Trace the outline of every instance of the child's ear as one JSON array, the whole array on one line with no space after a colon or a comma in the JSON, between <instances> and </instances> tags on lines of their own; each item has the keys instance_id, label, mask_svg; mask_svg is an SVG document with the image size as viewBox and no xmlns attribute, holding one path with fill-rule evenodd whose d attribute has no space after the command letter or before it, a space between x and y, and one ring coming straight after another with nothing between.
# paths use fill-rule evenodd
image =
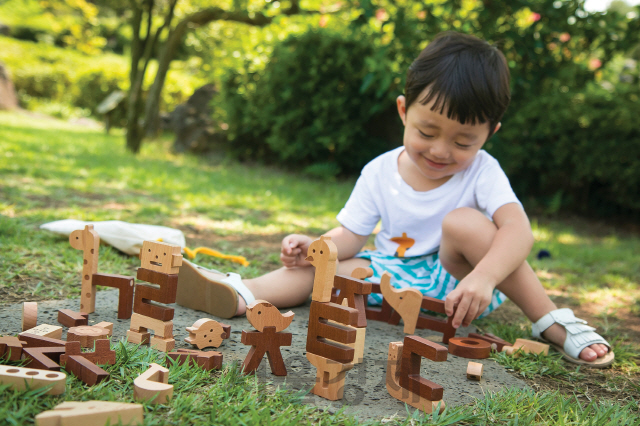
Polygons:
<instances>
[{"instance_id":1,"label":"child's ear","mask_svg":"<svg viewBox=\"0 0 640 426\"><path fill-rule=\"evenodd\" d=\"M497 124L493 132L493 134L497 133L498 131L501 127L501 122L497 123Z\"/></svg>"},{"instance_id":2,"label":"child's ear","mask_svg":"<svg viewBox=\"0 0 640 426\"><path fill-rule=\"evenodd\" d=\"M397 99L397 107L399 115L403 123L403 125L406 125L406 101L404 96L400 95Z\"/></svg>"}]
</instances>

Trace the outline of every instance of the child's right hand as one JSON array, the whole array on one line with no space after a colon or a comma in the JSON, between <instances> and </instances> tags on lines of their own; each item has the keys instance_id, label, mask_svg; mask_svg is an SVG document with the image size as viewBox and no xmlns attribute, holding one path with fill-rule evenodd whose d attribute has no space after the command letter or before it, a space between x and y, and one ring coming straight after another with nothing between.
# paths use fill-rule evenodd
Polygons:
<instances>
[{"instance_id":1,"label":"child's right hand","mask_svg":"<svg viewBox=\"0 0 640 426\"><path fill-rule=\"evenodd\" d=\"M307 257L307 252L312 240L310 237L304 235L292 234L285 237L282 242L281 253L280 258L284 266L288 268L297 267L309 266L312 264L304 259Z\"/></svg>"}]
</instances>

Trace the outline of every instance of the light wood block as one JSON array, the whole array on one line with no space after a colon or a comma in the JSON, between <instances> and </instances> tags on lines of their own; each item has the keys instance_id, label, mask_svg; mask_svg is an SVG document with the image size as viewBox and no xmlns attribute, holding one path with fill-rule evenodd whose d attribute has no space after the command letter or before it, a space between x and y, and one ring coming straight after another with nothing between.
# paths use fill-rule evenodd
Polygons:
<instances>
[{"instance_id":1,"label":"light wood block","mask_svg":"<svg viewBox=\"0 0 640 426\"><path fill-rule=\"evenodd\" d=\"M191 327L186 327L186 331L190 334L184 341L198 347L198 349L203 349L209 347L219 347L224 339L230 338L230 326L208 318L202 318L194 323Z\"/></svg>"},{"instance_id":2,"label":"light wood block","mask_svg":"<svg viewBox=\"0 0 640 426\"><path fill-rule=\"evenodd\" d=\"M86 225L84 230L77 230L72 232L69 237L70 245L74 248L83 252L83 266L81 278L81 299L80 312L85 313L93 313L95 309L96 286L93 282L93 275L97 273L100 238L93 225Z\"/></svg>"},{"instance_id":3,"label":"light wood block","mask_svg":"<svg viewBox=\"0 0 640 426\"><path fill-rule=\"evenodd\" d=\"M365 341L366 332L366 328L361 328L349 327L351 328L355 328L356 334L356 338L355 342L346 344L345 345L350 347L354 349L354 356L353 363L358 364L363 362ZM339 344L341 343L328 339L325 340L328 342L333 343ZM334 321L328 321L327 323L340 324ZM348 327L343 325L342 325L344 327Z\"/></svg>"},{"instance_id":4,"label":"light wood block","mask_svg":"<svg viewBox=\"0 0 640 426\"><path fill-rule=\"evenodd\" d=\"M169 370L153 362L147 371L143 373L134 380L134 399L138 401L146 401L155 404L164 404L171 400L174 387L168 384Z\"/></svg>"},{"instance_id":5,"label":"light wood block","mask_svg":"<svg viewBox=\"0 0 640 426\"><path fill-rule=\"evenodd\" d=\"M313 241L310 245L307 254L306 260L310 262L316 268L314 277L314 281L312 295L312 300L319 302L330 302L334 279L337 269L337 259L338 253L336 245L331 241L331 237L321 235L320 239Z\"/></svg>"},{"instance_id":6,"label":"light wood block","mask_svg":"<svg viewBox=\"0 0 640 426\"><path fill-rule=\"evenodd\" d=\"M100 327L94 326L80 326L68 328L67 336L67 341L76 341L80 342L81 347L86 348L93 348L95 340L104 339L108 339L109 335L110 335L109 330Z\"/></svg>"},{"instance_id":7,"label":"light wood block","mask_svg":"<svg viewBox=\"0 0 640 426\"><path fill-rule=\"evenodd\" d=\"M182 264L181 246L179 246L155 241L144 241L141 250L140 261L141 259L141 267L147 269L163 273L172 274L178 274L179 268Z\"/></svg>"},{"instance_id":8,"label":"light wood block","mask_svg":"<svg viewBox=\"0 0 640 426\"><path fill-rule=\"evenodd\" d=\"M53 338L56 339L61 339L62 335L62 327L46 324L42 324L22 332L24 333L29 333L35 335Z\"/></svg>"},{"instance_id":9,"label":"light wood block","mask_svg":"<svg viewBox=\"0 0 640 426\"><path fill-rule=\"evenodd\" d=\"M468 363L467 372L467 379L476 381L480 381L482 377L483 371L483 364L471 361Z\"/></svg>"},{"instance_id":10,"label":"light wood block","mask_svg":"<svg viewBox=\"0 0 640 426\"><path fill-rule=\"evenodd\" d=\"M126 425L141 425L143 422L143 406L140 404L134 404L117 402L97 401L67 401L58 405L52 410L43 412L35 416L35 422L36 426L103 426L107 423L113 425L119 424Z\"/></svg>"},{"instance_id":11,"label":"light wood block","mask_svg":"<svg viewBox=\"0 0 640 426\"><path fill-rule=\"evenodd\" d=\"M514 350L522 349L526 353L530 353L548 355L549 350L550 346L547 344L526 339L516 339L516 340L513 346Z\"/></svg>"},{"instance_id":12,"label":"light wood block","mask_svg":"<svg viewBox=\"0 0 640 426\"><path fill-rule=\"evenodd\" d=\"M307 352L306 356L310 363L317 368L315 385L311 391L311 393L332 401L343 399L344 389L344 385L346 372L353 368L354 364L350 363L343 364L324 357Z\"/></svg>"},{"instance_id":13,"label":"light wood block","mask_svg":"<svg viewBox=\"0 0 640 426\"><path fill-rule=\"evenodd\" d=\"M172 338L173 325L173 321L163 321L148 317L133 312L131 319L130 330L143 333L149 330L153 331L155 336L161 338Z\"/></svg>"},{"instance_id":14,"label":"light wood block","mask_svg":"<svg viewBox=\"0 0 640 426\"><path fill-rule=\"evenodd\" d=\"M102 328L107 330L109 334L107 335L111 336L113 332L113 323L109 322L103 322L105 321L92 325L95 327L97 327Z\"/></svg>"},{"instance_id":15,"label":"light wood block","mask_svg":"<svg viewBox=\"0 0 640 426\"><path fill-rule=\"evenodd\" d=\"M10 385L11 389L18 390L35 389L47 386L55 385L45 393L52 395L58 395L65 392L66 384L66 374L59 372L20 367L16 367L7 365L0 365L0 384L6 385Z\"/></svg>"},{"instance_id":16,"label":"light wood block","mask_svg":"<svg viewBox=\"0 0 640 426\"><path fill-rule=\"evenodd\" d=\"M175 339L171 338L166 339L157 337L156 336L152 336L149 343L150 347L163 352L167 352L172 351L175 347Z\"/></svg>"},{"instance_id":17,"label":"light wood block","mask_svg":"<svg viewBox=\"0 0 640 426\"><path fill-rule=\"evenodd\" d=\"M275 332L280 332L286 329L292 322L295 315L291 310L284 314L281 314L279 310L269 302L262 300L257 300L246 307L246 316L252 326L258 331L262 332L264 331L264 327L271 326L275 327Z\"/></svg>"},{"instance_id":18,"label":"light wood block","mask_svg":"<svg viewBox=\"0 0 640 426\"><path fill-rule=\"evenodd\" d=\"M38 309L37 302L24 302L22 312L22 330L23 332L30 329L37 327L37 323Z\"/></svg>"},{"instance_id":19,"label":"light wood block","mask_svg":"<svg viewBox=\"0 0 640 426\"><path fill-rule=\"evenodd\" d=\"M412 288L396 289L390 284L391 276L387 271L381 276L380 288L384 298L389 304L400 316L404 323L404 333L409 334L414 334L419 315L422 302L422 294L419 290Z\"/></svg>"}]
</instances>

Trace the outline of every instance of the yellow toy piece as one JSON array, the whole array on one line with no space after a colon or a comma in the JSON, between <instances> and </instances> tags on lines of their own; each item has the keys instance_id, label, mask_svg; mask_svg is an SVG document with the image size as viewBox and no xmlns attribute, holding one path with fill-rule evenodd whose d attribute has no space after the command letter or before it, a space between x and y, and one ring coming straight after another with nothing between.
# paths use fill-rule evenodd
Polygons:
<instances>
[{"instance_id":1,"label":"yellow toy piece","mask_svg":"<svg viewBox=\"0 0 640 426\"><path fill-rule=\"evenodd\" d=\"M247 266L250 264L245 257L241 256L231 255L227 255L207 247L199 247L192 250L184 246L184 251L189 259L195 259L196 255L200 253L211 256L231 261L242 265L243 266Z\"/></svg>"}]
</instances>

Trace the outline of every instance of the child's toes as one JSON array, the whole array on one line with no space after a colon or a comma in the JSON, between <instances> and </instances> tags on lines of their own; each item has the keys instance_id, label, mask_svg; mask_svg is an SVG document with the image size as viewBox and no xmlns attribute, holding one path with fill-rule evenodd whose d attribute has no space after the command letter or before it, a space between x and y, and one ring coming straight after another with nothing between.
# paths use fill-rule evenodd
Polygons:
<instances>
[{"instance_id":1,"label":"child's toes","mask_svg":"<svg viewBox=\"0 0 640 426\"><path fill-rule=\"evenodd\" d=\"M592 345L591 347L596 353L598 357L601 357L607 354L608 352L608 348L606 345L600 344L594 344L596 345Z\"/></svg>"},{"instance_id":2,"label":"child's toes","mask_svg":"<svg viewBox=\"0 0 640 426\"><path fill-rule=\"evenodd\" d=\"M591 347L595 345L590 346L582 350L580 354L580 358L585 361L590 362L594 361L598 358L598 354L592 349L591 348Z\"/></svg>"}]
</instances>

